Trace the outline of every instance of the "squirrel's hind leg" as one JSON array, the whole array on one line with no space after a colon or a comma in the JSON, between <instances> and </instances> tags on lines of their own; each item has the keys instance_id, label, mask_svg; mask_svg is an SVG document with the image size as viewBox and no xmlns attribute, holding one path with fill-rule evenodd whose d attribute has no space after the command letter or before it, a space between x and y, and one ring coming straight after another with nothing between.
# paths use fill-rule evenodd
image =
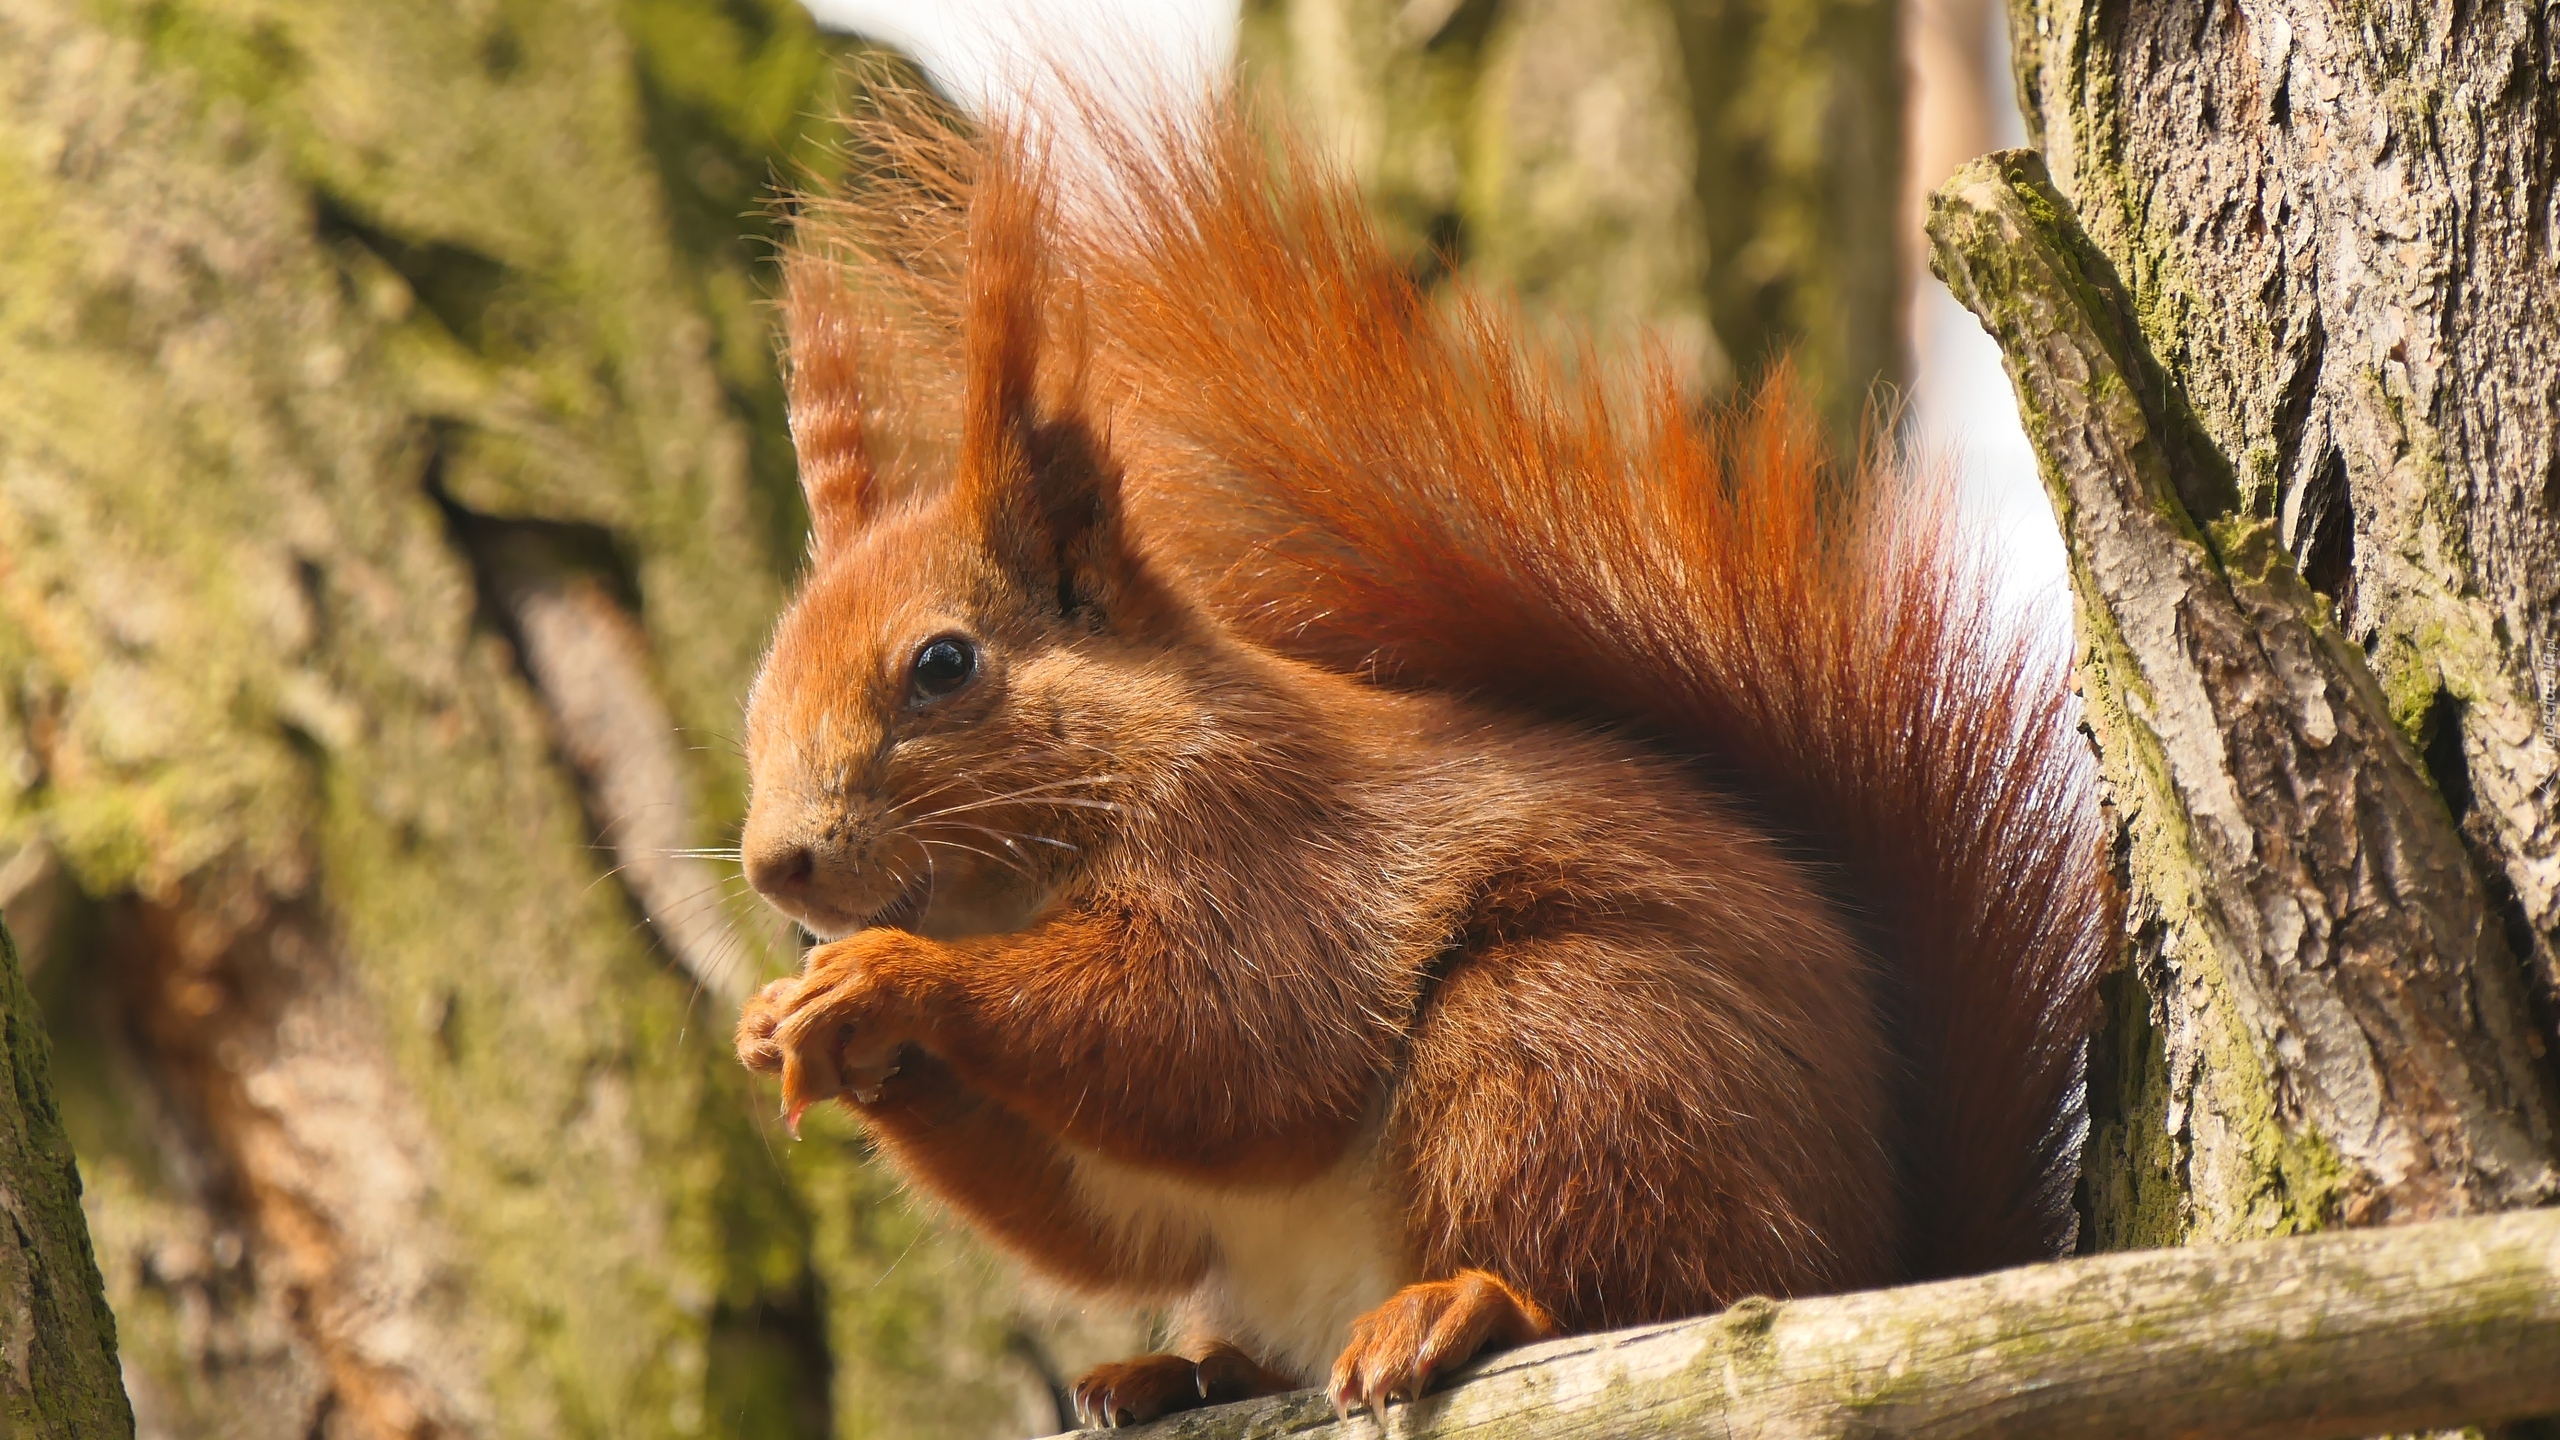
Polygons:
<instances>
[{"instance_id":1,"label":"squirrel's hind leg","mask_svg":"<svg viewBox=\"0 0 2560 1440\"><path fill-rule=\"evenodd\" d=\"M1418 1399L1434 1380L1478 1355L1553 1336L1558 1328L1551 1314L1490 1271L1470 1269L1447 1279L1410 1284L1353 1323L1350 1342L1333 1367L1328 1388L1336 1410L1346 1415L1364 1407L1383 1418L1385 1405L1394 1398Z\"/></svg>"},{"instance_id":2,"label":"squirrel's hind leg","mask_svg":"<svg viewBox=\"0 0 2560 1440\"><path fill-rule=\"evenodd\" d=\"M1233 1344L1215 1340L1200 1347L1196 1358L1168 1352L1095 1366L1076 1382L1073 1399L1080 1424L1104 1427L1143 1422L1179 1411L1251 1398L1296 1388L1296 1382L1271 1370Z\"/></svg>"}]
</instances>

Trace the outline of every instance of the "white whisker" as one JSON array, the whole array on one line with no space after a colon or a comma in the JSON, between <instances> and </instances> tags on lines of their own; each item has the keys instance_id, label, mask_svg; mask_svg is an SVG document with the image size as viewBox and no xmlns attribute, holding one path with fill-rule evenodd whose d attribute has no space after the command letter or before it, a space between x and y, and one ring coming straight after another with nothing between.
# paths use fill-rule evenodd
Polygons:
<instances>
[{"instance_id":1,"label":"white whisker","mask_svg":"<svg viewBox=\"0 0 2560 1440\"><path fill-rule=\"evenodd\" d=\"M1036 878L1028 868L1017 859L962 842L947 840L939 840L920 835L909 837L926 846L943 846L975 853L996 863L1002 864L1030 878Z\"/></svg>"},{"instance_id":2,"label":"white whisker","mask_svg":"<svg viewBox=\"0 0 2560 1440\"><path fill-rule=\"evenodd\" d=\"M1022 842L1041 844L1068 851L1075 851L1080 848L1069 842L1035 834L1002 830L965 821L942 821L935 823L956 826L998 839L1010 847Z\"/></svg>"},{"instance_id":3,"label":"white whisker","mask_svg":"<svg viewBox=\"0 0 2560 1440\"><path fill-rule=\"evenodd\" d=\"M1009 795L949 807L916 817L909 823L919 823L1005 804L1039 804L1119 812L1127 808L1119 803L1068 796L1032 797Z\"/></svg>"},{"instance_id":4,"label":"white whisker","mask_svg":"<svg viewBox=\"0 0 2560 1440\"><path fill-rule=\"evenodd\" d=\"M1051 795L1051 792L1082 786L1105 786L1118 783L1128 777L1112 774L1068 778L1030 786L912 817L918 821L1013 802L1032 802L1034 797L1049 797L1036 802L1118 809L1111 802Z\"/></svg>"}]
</instances>

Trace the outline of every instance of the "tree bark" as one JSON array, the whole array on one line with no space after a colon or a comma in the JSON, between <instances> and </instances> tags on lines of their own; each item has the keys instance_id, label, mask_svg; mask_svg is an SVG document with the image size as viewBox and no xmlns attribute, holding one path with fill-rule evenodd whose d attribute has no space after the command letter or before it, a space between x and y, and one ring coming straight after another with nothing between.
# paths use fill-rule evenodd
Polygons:
<instances>
[{"instance_id":1,"label":"tree bark","mask_svg":"<svg viewBox=\"0 0 2560 1440\"><path fill-rule=\"evenodd\" d=\"M2463 1062L2515 1092L2512 1129L2546 1147L2560 898L2560 384L2560 272L2551 264L2560 80L2550 3L2320 5L2281 0L2122 6L2079 0L2018 0L2011 15L2022 103L2060 194L2121 286L2125 339L2158 359L2157 398L2193 438L2195 476L2213 472L2217 495L2184 501L2216 563L2257 576L2290 630L2319 639L2322 691L2356 694L2354 732L2329 737L2299 676L2250 700L2269 723L2295 731L2303 759L2343 746L2396 777L2373 798L2389 836L2424 835L2422 869L2440 869L2455 834L2473 862L2477 901L2440 887L2427 929L2374 974L2476 1012L2479 1034L2511 1033L2495 1066L2475 1051ZM2167 1243L2532 1200L2550 1193L2547 1179L2400 1196L2386 1136L2446 1124L2438 1145L2499 1151L2473 1115L2436 1115L2418 1039L2361 1010L2322 1019L2265 1006L2278 981L2309 981L2356 929L2379 922L2412 873L2380 833L2322 834L2311 823L2354 816L2317 794L2276 793L2248 832L2193 839L2280 858L2302 840L2357 862L2321 881L2330 903L2303 907L2304 943L2280 927L2285 975L2243 962L2195 923L2178 820L2143 808L2173 791L2179 810L2215 809L2194 775L2160 772L2122 797L2132 834L2133 966L2114 984L2094 1080L2088 1235L2097 1244ZM2091 695L2109 765L2122 785L2142 764L2112 708L2143 703L2098 654ZM2164 753L2225 749L2195 710L2129 717L2160 732ZM2128 598L2082 588L2084 622ZM2281 765L2263 777L2281 793L2297 782ZM2331 1057L2356 1050L2374 1057L2338 1070Z\"/></svg>"},{"instance_id":2,"label":"tree bark","mask_svg":"<svg viewBox=\"0 0 2560 1440\"><path fill-rule=\"evenodd\" d=\"M2363 1233L2082 1259L1921 1286L1788 1303L1748 1300L1711 1319L1554 1341L1493 1357L1422 1401L1391 1406L1388 1433L1409 1440L1564 1440L1641 1435L1660 1440L1724 1440L1728 1437L2035 1437L2100 1434L2132 1440L2208 1434L2228 1440L2312 1440L2517 1419L2560 1408L2560 1213L2545 1211ZM1233 1440L1282 1435L1318 1440L1381 1434L1371 1416L1337 1421L1320 1391L1196 1412L1128 1432L1133 1440Z\"/></svg>"},{"instance_id":3,"label":"tree bark","mask_svg":"<svg viewBox=\"0 0 2560 1440\"><path fill-rule=\"evenodd\" d=\"M2228 470L2144 346L2127 298L2030 151L2010 151L1967 165L1937 194L1930 223L1941 274L2000 342L2071 553L2082 640L2080 684L2118 815L2126 828L2142 962L2162 976L2172 1023L2215 1040L2190 1093L2189 1204L2221 1225L2292 1228L2469 1213L2539 1203L2557 1192L2551 1114L2532 1050L2522 985L2453 825L2362 663L2277 548L2271 522L2242 510ZM2125 1236L2123 1218L2101 1204L2092 1222L2102 1239ZM2093 1164L2087 1194L2107 1198L2109 1174Z\"/></svg>"},{"instance_id":4,"label":"tree bark","mask_svg":"<svg viewBox=\"0 0 2560 1440\"><path fill-rule=\"evenodd\" d=\"M0 1433L29 1440L113 1440L134 1434L134 1421L117 1367L115 1322L107 1305L80 1205L80 1179L54 1102L46 1031L19 968L16 947L5 925L0 925L0 1036L10 1084L0 1090Z\"/></svg>"},{"instance_id":5,"label":"tree bark","mask_svg":"<svg viewBox=\"0 0 2560 1440\"><path fill-rule=\"evenodd\" d=\"M687 850L731 835L744 782L725 736L801 545L755 234L770 179L819 158L836 61L789 1L648 0L531 7L0 3L0 853L21 913L57 912L30 954L60 1049L63 1101L142 1429L152 1435L1021 1434L1055 1412L1024 1342L1061 1343L1018 1310L1011 1279L901 1205L847 1136L791 1147L727 1054L728 998L793 952Z\"/></svg>"},{"instance_id":6,"label":"tree bark","mask_svg":"<svg viewBox=\"0 0 2560 1440\"><path fill-rule=\"evenodd\" d=\"M1311 127L1349 161L1389 234L1427 275L1450 257L1492 287L1625 340L1634 326L1649 326L1706 393L1791 355L1842 436L1854 436L1872 385L1901 377L1904 282L1897 239L1903 92L1895 3L1876 0L1247 0L1241 42L1247 77L1274 76Z\"/></svg>"}]
</instances>

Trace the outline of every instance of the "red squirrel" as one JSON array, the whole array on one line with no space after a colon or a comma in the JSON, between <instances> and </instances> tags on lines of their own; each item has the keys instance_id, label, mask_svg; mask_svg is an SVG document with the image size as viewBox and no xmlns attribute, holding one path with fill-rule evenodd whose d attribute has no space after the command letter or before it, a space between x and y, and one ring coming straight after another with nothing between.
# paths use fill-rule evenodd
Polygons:
<instances>
[{"instance_id":1,"label":"red squirrel","mask_svg":"<svg viewBox=\"0 0 2560 1440\"><path fill-rule=\"evenodd\" d=\"M2115 917L2089 775L2055 658L2005 629L1937 490L1881 465L1833 465L1788 382L1703 419L1661 363L1618 364L1538 337L1487 297L1424 291L1372 230L1349 183L1230 98L1183 118L960 128L910 107L861 135L877 162L863 193L805 201L784 264L791 423L813 526L811 570L776 632L748 706L752 802L740 849L751 883L824 943L745 1007L737 1052L781 1081L786 1113L842 1099L901 1176L1035 1271L1083 1292L1171 1310L1180 1348L1098 1368L1075 1388L1080 1417L1105 1425L1321 1381L1344 1411L1414 1396L1477 1353L1553 1335L1707 1313L1738 1300L1899 1283L2049 1257L2067 1245L2091 979Z\"/></svg>"}]
</instances>

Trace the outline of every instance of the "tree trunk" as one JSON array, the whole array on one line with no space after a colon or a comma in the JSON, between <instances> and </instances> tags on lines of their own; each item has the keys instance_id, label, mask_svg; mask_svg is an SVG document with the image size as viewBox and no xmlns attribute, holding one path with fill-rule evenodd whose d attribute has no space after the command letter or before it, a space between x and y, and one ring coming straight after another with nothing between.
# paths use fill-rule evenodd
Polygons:
<instances>
[{"instance_id":1,"label":"tree trunk","mask_svg":"<svg viewBox=\"0 0 2560 1440\"><path fill-rule=\"evenodd\" d=\"M80 1178L54 1102L46 1031L21 974L15 945L5 925L0 925L0 1039L10 1084L0 1088L0 1433L30 1440L112 1440L133 1434L134 1422L117 1367L115 1323L103 1293L80 1203Z\"/></svg>"},{"instance_id":2,"label":"tree trunk","mask_svg":"<svg viewBox=\"0 0 2560 1440\"><path fill-rule=\"evenodd\" d=\"M2552 5L2117 4L2021 0L2011 10L2021 95L2053 189L2019 159L1963 175L1940 193L1941 270L2002 341L2073 552L2089 712L2126 834L2133 934L2093 1061L2084 1240L2099 1247L2164 1244L2541 1203L2554 1196L2550 1047L2559 920L2560 384L2560 271L2551 264L2560 96Z\"/></svg>"},{"instance_id":3,"label":"tree trunk","mask_svg":"<svg viewBox=\"0 0 2560 1440\"><path fill-rule=\"evenodd\" d=\"M1904 283L1897 240L1903 89L1894 0L1247 0L1241 42L1247 74L1274 75L1314 130L1347 157L1389 234L1426 274L1451 257L1488 285L1612 333L1650 325L1704 391L1719 390L1782 355L1792 355L1841 435L1854 435L1872 384L1901 377Z\"/></svg>"},{"instance_id":4,"label":"tree trunk","mask_svg":"<svg viewBox=\"0 0 2560 1440\"><path fill-rule=\"evenodd\" d=\"M2082 620L2081 688L2128 845L2139 965L2175 974L2169 1013L2220 1044L2201 1055L2189 1103L2213 1106L2189 1156L2190 1205L2226 1218L2245 1205L2272 1207L2272 1229L2467 1213L2535 1203L2553 1193L2552 1127L2517 976L2455 831L2361 662L2275 547L2269 523L2237 512L2228 472L2140 342L2128 301L2030 151L2010 151L1964 167L1940 193L1932 222L1944 274L2001 342L2070 547ZM2103 1241L2123 1234L2105 1165L2090 1165L2093 1232Z\"/></svg>"},{"instance_id":5,"label":"tree trunk","mask_svg":"<svg viewBox=\"0 0 2560 1440\"><path fill-rule=\"evenodd\" d=\"M0 2L0 872L26 937L59 1046L64 1108L146 1435L972 1434L1044 1428L1052 1403L1010 1280L902 1207L844 1134L790 1147L726 1051L732 999L793 952L692 849L733 835L743 780L729 739L749 669L801 548L754 218L773 176L819 159L835 60L789 0L454 7Z\"/></svg>"}]
</instances>

